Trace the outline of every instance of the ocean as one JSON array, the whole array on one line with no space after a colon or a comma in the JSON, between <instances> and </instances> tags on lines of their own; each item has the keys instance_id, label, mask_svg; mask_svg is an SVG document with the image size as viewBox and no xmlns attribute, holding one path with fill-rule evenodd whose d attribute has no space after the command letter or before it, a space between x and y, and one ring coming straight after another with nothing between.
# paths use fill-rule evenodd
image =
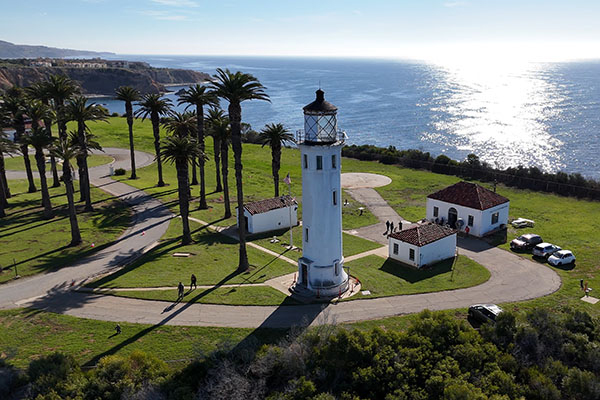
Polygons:
<instances>
[{"instance_id":1,"label":"ocean","mask_svg":"<svg viewBox=\"0 0 600 400\"><path fill-rule=\"evenodd\" d=\"M434 156L441 154L460 160L472 152L493 166L502 168L519 165L536 166L545 171L578 173L591 178L600 178L600 61L552 63L499 62L495 60L471 60L431 63L411 61L301 58L182 56L142 56L120 55L116 58L144 61L155 67L186 68L212 73L219 67L251 73L266 87L272 102L252 101L243 103L243 121L251 124L253 129L260 130L268 123L282 123L292 131L303 128L302 107L314 100L316 90L320 87L324 90L326 99L337 106L339 127L347 132L350 144L370 144L401 149L418 149L429 152ZM103 104L112 112L124 113L124 104L106 97L94 100ZM176 101L176 96L172 93L167 96Z\"/></svg>"}]
</instances>

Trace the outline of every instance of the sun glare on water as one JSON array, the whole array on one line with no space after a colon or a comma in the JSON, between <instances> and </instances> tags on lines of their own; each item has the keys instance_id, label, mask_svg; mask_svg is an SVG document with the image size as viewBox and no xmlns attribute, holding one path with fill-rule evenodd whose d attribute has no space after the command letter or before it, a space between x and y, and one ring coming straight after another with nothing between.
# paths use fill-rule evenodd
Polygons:
<instances>
[{"instance_id":1,"label":"sun glare on water","mask_svg":"<svg viewBox=\"0 0 600 400\"><path fill-rule=\"evenodd\" d=\"M544 170L553 171L562 167L558 150L562 143L549 132L548 118L557 119L558 105L564 100L554 83L544 78L545 71L552 68L552 64L531 62L474 55L477 57L436 60L431 63L437 77L434 100L428 107L441 117L434 122L435 133L425 133L422 139L428 141L451 140L448 144L460 149L476 153L483 160L494 166L503 168L516 165L537 166Z\"/></svg>"}]
</instances>

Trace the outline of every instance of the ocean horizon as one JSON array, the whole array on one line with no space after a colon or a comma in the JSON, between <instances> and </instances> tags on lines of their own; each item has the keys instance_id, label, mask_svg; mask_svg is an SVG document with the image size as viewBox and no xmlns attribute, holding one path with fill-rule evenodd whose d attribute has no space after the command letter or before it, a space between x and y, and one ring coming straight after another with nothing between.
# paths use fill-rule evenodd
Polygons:
<instances>
[{"instance_id":1,"label":"ocean horizon","mask_svg":"<svg viewBox=\"0 0 600 400\"><path fill-rule=\"evenodd\" d=\"M282 123L293 132L303 127L302 107L314 100L315 92L319 87L324 90L326 99L337 106L339 127L347 132L350 144L371 144L384 147L393 146L399 149L417 149L431 153L434 157L442 153L460 161L472 152L494 167L536 166L543 171L577 173L589 178L600 179L599 137L600 129L600 61L552 62L498 62L494 60L459 60L446 63L403 60L289 57L166 56L117 55L113 58L146 62L155 67L191 69L213 74L217 68L228 68L254 74L266 88L272 102L252 101L243 103L243 120L259 131L268 123ZM108 98L95 98L96 102L103 104L112 112L124 113L124 103ZM178 87L170 87L169 99L175 100Z\"/></svg>"}]
</instances>

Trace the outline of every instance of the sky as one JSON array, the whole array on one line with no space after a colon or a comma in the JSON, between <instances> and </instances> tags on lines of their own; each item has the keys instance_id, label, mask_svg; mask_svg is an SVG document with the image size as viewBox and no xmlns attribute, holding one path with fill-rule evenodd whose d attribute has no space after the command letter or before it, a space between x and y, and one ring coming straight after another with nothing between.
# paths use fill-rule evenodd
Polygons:
<instances>
[{"instance_id":1,"label":"sky","mask_svg":"<svg viewBox=\"0 0 600 400\"><path fill-rule=\"evenodd\" d=\"M115 52L120 54L243 55L418 59L452 58L460 56L523 58L546 61L591 58L600 58L600 0L302 0L19 0L0 0L0 39L19 44L38 44L56 47Z\"/></svg>"}]
</instances>

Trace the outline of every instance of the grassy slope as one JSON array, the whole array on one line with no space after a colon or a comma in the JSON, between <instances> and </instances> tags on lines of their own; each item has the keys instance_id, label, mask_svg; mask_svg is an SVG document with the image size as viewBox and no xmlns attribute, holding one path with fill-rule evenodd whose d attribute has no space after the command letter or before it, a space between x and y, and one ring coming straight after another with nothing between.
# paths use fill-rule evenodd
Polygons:
<instances>
[{"instance_id":1,"label":"grassy slope","mask_svg":"<svg viewBox=\"0 0 600 400\"><path fill-rule=\"evenodd\" d=\"M24 276L51 270L71 263L75 260L94 252L116 239L130 223L130 211L124 203L113 200L108 194L92 187L92 197L96 203L94 213L79 213L78 217L83 243L76 247L64 247L70 243L70 227L66 205L65 187L50 188L51 200L56 212L54 218L47 221L42 218L42 209L40 205L40 193L26 193L27 185L26 180L10 180L9 184L13 196L9 201L10 206L7 210L7 217L0 219L0 264L3 268L12 267L0 274L0 282L6 282L14 277L13 259L16 263L19 275ZM96 244L94 248L90 247L92 243ZM80 212L84 206L79 205Z\"/></svg>"},{"instance_id":2,"label":"grassy slope","mask_svg":"<svg viewBox=\"0 0 600 400\"><path fill-rule=\"evenodd\" d=\"M371 295L364 296L360 294L352 298L365 298L433 292L462 288L478 285L489 279L490 275L489 271L482 266L464 256L460 256L456 259L446 260L436 264L427 270L418 270L378 256L372 255L351 262L347 264L352 275L359 277L361 284L361 290L369 290Z\"/></svg>"},{"instance_id":3,"label":"grassy slope","mask_svg":"<svg viewBox=\"0 0 600 400\"><path fill-rule=\"evenodd\" d=\"M17 156L15 157L7 157L5 160L5 165L7 170L16 170L25 171L25 168L22 156ZM104 155L97 155L93 154L88 159L88 167L94 167L102 165L111 163L114 159L112 157ZM37 173L37 165L33 156L30 156L31 165L33 170ZM50 171L50 164L46 164L47 171ZM60 170L59 175L62 175L62 170Z\"/></svg>"}]
</instances>

